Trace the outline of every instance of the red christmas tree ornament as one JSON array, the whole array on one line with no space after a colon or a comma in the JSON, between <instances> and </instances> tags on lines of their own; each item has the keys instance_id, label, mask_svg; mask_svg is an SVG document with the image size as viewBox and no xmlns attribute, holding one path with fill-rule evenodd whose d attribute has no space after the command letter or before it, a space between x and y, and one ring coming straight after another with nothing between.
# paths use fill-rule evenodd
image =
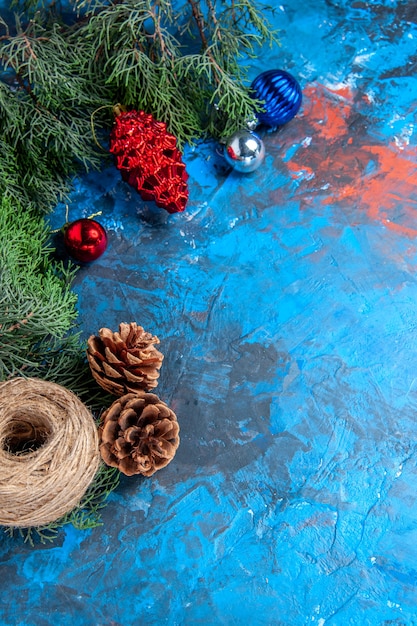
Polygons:
<instances>
[{"instance_id":1,"label":"red christmas tree ornament","mask_svg":"<svg viewBox=\"0 0 417 626\"><path fill-rule=\"evenodd\" d=\"M188 198L187 174L181 153L178 149L175 136L169 133L164 122L156 121L153 116L142 111L121 112L115 119L115 123L110 136L110 151L115 157L116 166L121 172L122 178L136 189L144 200L154 200L158 206L165 209L170 213L182 212L185 208Z\"/></svg>"},{"instance_id":2,"label":"red christmas tree ornament","mask_svg":"<svg viewBox=\"0 0 417 626\"><path fill-rule=\"evenodd\" d=\"M95 220L88 218L81 218L69 223L64 226L64 244L67 251L74 259L83 263L87 263L95 260L103 254L106 249L108 240L106 232L103 226Z\"/></svg>"}]
</instances>

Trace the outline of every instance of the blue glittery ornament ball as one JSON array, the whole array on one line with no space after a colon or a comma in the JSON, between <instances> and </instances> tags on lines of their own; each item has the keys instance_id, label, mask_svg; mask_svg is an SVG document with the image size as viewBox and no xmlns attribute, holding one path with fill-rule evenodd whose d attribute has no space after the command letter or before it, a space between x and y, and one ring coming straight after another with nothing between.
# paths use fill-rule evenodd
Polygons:
<instances>
[{"instance_id":1,"label":"blue glittery ornament ball","mask_svg":"<svg viewBox=\"0 0 417 626\"><path fill-rule=\"evenodd\" d=\"M256 113L259 123L273 127L280 126L286 123L296 115L301 105L302 99L302 93L300 85L292 75L283 70L267 70L259 75L252 83L251 87L252 95L255 99L261 100L264 111Z\"/></svg>"}]
</instances>

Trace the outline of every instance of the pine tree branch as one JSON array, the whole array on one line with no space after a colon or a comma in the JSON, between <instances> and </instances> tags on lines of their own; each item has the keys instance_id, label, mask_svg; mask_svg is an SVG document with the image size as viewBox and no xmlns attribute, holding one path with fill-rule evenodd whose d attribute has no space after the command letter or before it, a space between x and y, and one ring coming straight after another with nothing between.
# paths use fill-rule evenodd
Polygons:
<instances>
[{"instance_id":1,"label":"pine tree branch","mask_svg":"<svg viewBox=\"0 0 417 626\"><path fill-rule=\"evenodd\" d=\"M246 63L239 62L241 57L254 55L258 46L276 41L254 0L224 0L219 7L211 0L188 0L180 13L174 14L171 0L116 0L109 5L107 0L74 0L74 11L82 16L68 26L56 18L55 7L38 11L24 26L18 18L14 35L1 18L0 62L9 75L0 75L0 143L4 143L4 157L0 163L0 192L11 197L15 194L23 205L37 206L45 212L50 210L72 175L80 170L101 167L104 155L98 150L94 134L101 135L104 143L112 122L110 106L120 101L128 108L143 109L167 123L168 130L177 136L180 147L206 136L221 138L239 128L258 106L250 97L244 84ZM200 41L200 50L196 53L193 41L182 35L190 35ZM35 7L37 0L26 0L26 7ZM94 113L94 133L90 121Z\"/></svg>"},{"instance_id":2,"label":"pine tree branch","mask_svg":"<svg viewBox=\"0 0 417 626\"><path fill-rule=\"evenodd\" d=\"M199 3L194 0L187 0L191 7L192 15L197 26L200 37L202 42L202 46L204 50L207 50L209 46L204 30L204 21L203 16L201 12Z\"/></svg>"}]
</instances>

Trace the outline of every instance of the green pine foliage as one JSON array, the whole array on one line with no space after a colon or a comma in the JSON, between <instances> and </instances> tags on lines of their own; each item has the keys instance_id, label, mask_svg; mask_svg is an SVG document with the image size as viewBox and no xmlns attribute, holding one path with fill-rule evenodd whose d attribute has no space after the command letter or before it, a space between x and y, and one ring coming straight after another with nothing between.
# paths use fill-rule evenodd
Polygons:
<instances>
[{"instance_id":1,"label":"green pine foliage","mask_svg":"<svg viewBox=\"0 0 417 626\"><path fill-rule=\"evenodd\" d=\"M167 0L75 0L69 5L75 19L62 21L55 2L40 9L38 0L26 0L18 9L27 11L11 26L0 18L0 92L0 141L3 158L0 164L0 192L45 212L50 210L67 190L68 179L78 171L99 167L103 161L107 136L113 120L112 107L119 103L128 108L142 109L167 123L168 129L177 137L180 146L204 137L223 138L243 125L260 105L251 98L245 82L247 64L263 44L276 42L276 35L263 16L267 9L250 0L185 0L178 2Z\"/></svg>"},{"instance_id":2,"label":"green pine foliage","mask_svg":"<svg viewBox=\"0 0 417 626\"><path fill-rule=\"evenodd\" d=\"M109 399L97 386L92 378L85 354L86 344L81 341L77 326L77 298L71 287L77 266L54 260L49 230L45 220L32 209L23 210L19 203L4 196L0 203L0 382L17 376L36 377L55 382L72 390L94 410L100 410Z\"/></svg>"},{"instance_id":3,"label":"green pine foliage","mask_svg":"<svg viewBox=\"0 0 417 626\"><path fill-rule=\"evenodd\" d=\"M67 341L65 336L73 326L76 318L76 296L70 289L73 271L50 261L50 249L47 243L49 234L45 224L33 210L22 211L21 205L5 196L0 204L0 381L28 371L42 378L54 378L59 377L59 372L55 372L52 365L53 357ZM71 336L71 344L76 340L75 336Z\"/></svg>"}]
</instances>

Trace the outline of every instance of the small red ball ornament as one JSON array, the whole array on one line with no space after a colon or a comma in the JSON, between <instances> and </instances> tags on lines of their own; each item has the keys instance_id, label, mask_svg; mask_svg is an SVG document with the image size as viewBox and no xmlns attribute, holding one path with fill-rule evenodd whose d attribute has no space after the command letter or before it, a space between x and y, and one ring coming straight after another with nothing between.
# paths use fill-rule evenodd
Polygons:
<instances>
[{"instance_id":1,"label":"small red ball ornament","mask_svg":"<svg viewBox=\"0 0 417 626\"><path fill-rule=\"evenodd\" d=\"M93 261L100 257L106 249L107 245L107 235L103 226L93 219L86 218L82 218L68 224L64 228L64 241L65 247L70 256L79 262L86 263Z\"/></svg>"}]
</instances>

